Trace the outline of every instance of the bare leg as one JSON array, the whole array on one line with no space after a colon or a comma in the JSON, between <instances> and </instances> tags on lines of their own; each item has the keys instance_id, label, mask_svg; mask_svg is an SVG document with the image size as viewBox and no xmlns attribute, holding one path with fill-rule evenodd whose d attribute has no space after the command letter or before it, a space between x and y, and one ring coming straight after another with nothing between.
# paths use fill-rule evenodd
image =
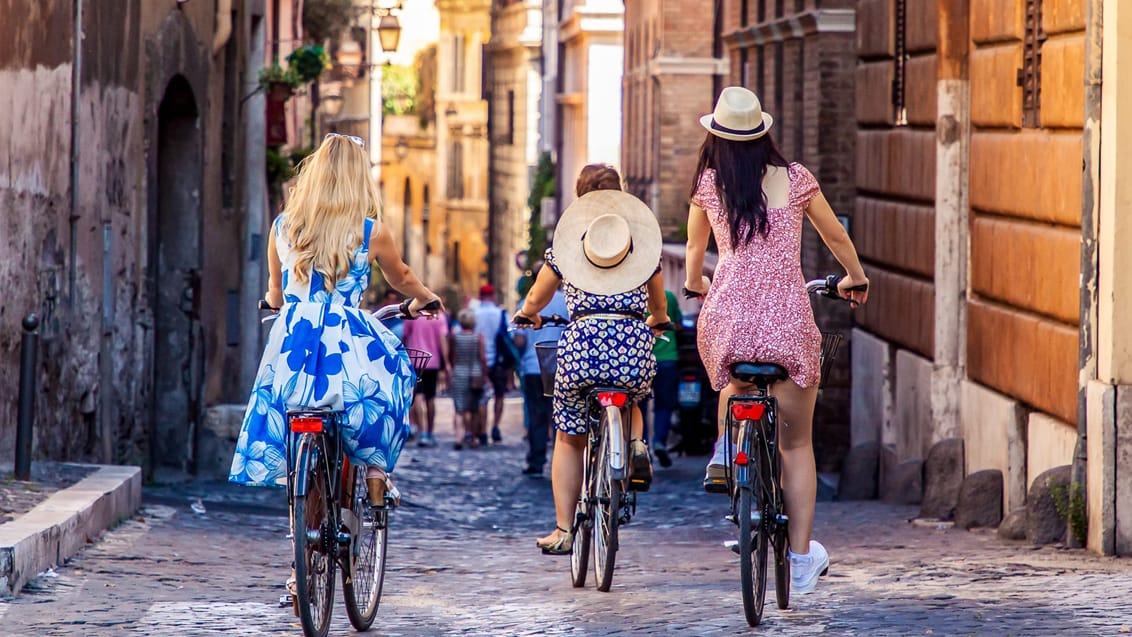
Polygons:
<instances>
[{"instance_id":1,"label":"bare leg","mask_svg":"<svg viewBox=\"0 0 1132 637\"><path fill-rule=\"evenodd\" d=\"M801 388L789 379L773 386L771 393L778 400L779 418L779 447L782 464L782 481L786 510L790 518L789 529L790 546L795 553L802 554L808 553L813 526L816 503L816 466L812 443L812 427L818 387Z\"/></svg>"},{"instance_id":2,"label":"bare leg","mask_svg":"<svg viewBox=\"0 0 1132 637\"><path fill-rule=\"evenodd\" d=\"M502 393L495 395L494 400L493 429L498 429L503 415L504 407L504 401L505 397Z\"/></svg>"},{"instance_id":3,"label":"bare leg","mask_svg":"<svg viewBox=\"0 0 1132 637\"><path fill-rule=\"evenodd\" d=\"M557 430L552 463L552 484L556 513L556 523L558 527L570 530L573 524L576 506L582 486L583 461L586 445L586 435L574 435ZM557 529L549 535L538 539L539 543L544 545L553 543L561 533Z\"/></svg>"},{"instance_id":4,"label":"bare leg","mask_svg":"<svg viewBox=\"0 0 1132 637\"><path fill-rule=\"evenodd\" d=\"M409 413L410 424L413 430L419 434L423 431L422 426L425 400L423 394L415 394Z\"/></svg>"},{"instance_id":5,"label":"bare leg","mask_svg":"<svg viewBox=\"0 0 1132 637\"><path fill-rule=\"evenodd\" d=\"M434 431L435 419L435 399L427 399L425 402L426 418L425 420L427 429L426 430L428 434L432 435Z\"/></svg>"},{"instance_id":6,"label":"bare leg","mask_svg":"<svg viewBox=\"0 0 1132 637\"><path fill-rule=\"evenodd\" d=\"M638 405L634 404L631 411L631 424L630 422L631 439L643 439L643 427L644 429L642 413Z\"/></svg>"}]
</instances>

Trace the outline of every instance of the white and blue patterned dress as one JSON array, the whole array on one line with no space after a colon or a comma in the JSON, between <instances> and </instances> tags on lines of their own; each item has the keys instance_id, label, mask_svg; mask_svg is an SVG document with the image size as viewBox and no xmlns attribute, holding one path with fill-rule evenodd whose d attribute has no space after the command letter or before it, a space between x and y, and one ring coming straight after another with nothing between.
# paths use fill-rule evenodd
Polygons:
<instances>
[{"instance_id":1,"label":"white and blue patterned dress","mask_svg":"<svg viewBox=\"0 0 1132 637\"><path fill-rule=\"evenodd\" d=\"M592 387L615 387L627 391L636 403L649 395L656 370L656 362L653 350L655 339L653 332L642 319L629 317L614 319L594 317L571 321L559 338L552 412L552 421L555 428L568 434L587 434L587 395ZM572 318L587 313L631 313L643 316L647 308L647 282L632 290L612 295L599 295L581 290L562 277L551 248L545 252L545 262L562 281L562 289Z\"/></svg>"},{"instance_id":2,"label":"white and blue patterned dress","mask_svg":"<svg viewBox=\"0 0 1132 637\"><path fill-rule=\"evenodd\" d=\"M287 410L326 407L347 412L341 432L349 461L392 471L409 433L408 411L412 402L415 374L406 353L396 336L368 313L356 308L369 281L368 243L375 221L366 218L363 239L354 256L349 275L327 291L322 274L315 271L306 283L298 282L292 272L296 256L285 239L285 213L275 220L272 230L281 263L284 304L271 330L239 436L229 478L231 482L255 486L286 485L285 438Z\"/></svg>"}]
</instances>

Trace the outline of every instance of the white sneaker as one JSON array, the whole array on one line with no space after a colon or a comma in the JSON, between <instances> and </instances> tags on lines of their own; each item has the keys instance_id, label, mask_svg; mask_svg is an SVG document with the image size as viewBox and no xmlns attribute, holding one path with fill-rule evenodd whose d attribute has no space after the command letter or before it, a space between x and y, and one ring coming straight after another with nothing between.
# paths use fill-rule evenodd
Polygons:
<instances>
[{"instance_id":1,"label":"white sneaker","mask_svg":"<svg viewBox=\"0 0 1132 637\"><path fill-rule=\"evenodd\" d=\"M816 586L819 577L827 572L830 562L828 554L823 545L812 539L809 544L809 553L800 555L788 550L791 569L791 593L803 594L813 591Z\"/></svg>"}]
</instances>

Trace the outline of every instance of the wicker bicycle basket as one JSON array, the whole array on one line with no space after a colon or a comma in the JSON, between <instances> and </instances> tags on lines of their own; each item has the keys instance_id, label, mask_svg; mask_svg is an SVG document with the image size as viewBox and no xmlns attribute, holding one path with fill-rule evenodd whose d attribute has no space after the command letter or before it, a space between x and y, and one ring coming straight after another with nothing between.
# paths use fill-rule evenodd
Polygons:
<instances>
[{"instance_id":1,"label":"wicker bicycle basket","mask_svg":"<svg viewBox=\"0 0 1132 637\"><path fill-rule=\"evenodd\" d=\"M544 396L551 397L554 392L554 382L556 374L557 362L557 353L558 341L544 341L535 343L535 349L538 360L543 387Z\"/></svg>"},{"instance_id":2,"label":"wicker bicycle basket","mask_svg":"<svg viewBox=\"0 0 1132 637\"><path fill-rule=\"evenodd\" d=\"M820 366L821 376L821 381L820 386L824 386L830 370L835 359L843 338L841 334L836 332L822 332L821 355L821 362Z\"/></svg>"},{"instance_id":3,"label":"wicker bicycle basket","mask_svg":"<svg viewBox=\"0 0 1132 637\"><path fill-rule=\"evenodd\" d=\"M405 348L411 363L414 369L418 374L425 368L432 356L432 354L423 350L411 348Z\"/></svg>"}]
</instances>

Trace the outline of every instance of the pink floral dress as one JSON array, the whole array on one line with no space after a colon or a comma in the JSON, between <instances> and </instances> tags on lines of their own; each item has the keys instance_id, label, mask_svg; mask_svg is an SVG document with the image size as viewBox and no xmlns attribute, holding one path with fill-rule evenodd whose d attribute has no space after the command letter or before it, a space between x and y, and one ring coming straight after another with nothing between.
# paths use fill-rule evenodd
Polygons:
<instances>
[{"instance_id":1,"label":"pink floral dress","mask_svg":"<svg viewBox=\"0 0 1132 637\"><path fill-rule=\"evenodd\" d=\"M804 211L820 190L814 176L801 164L791 163L788 168L790 184L788 206L768 209L769 230L765 238L756 232L748 244L737 247L731 245L729 225L724 207L716 191L715 170L705 169L692 200L707 213L719 250L719 259L713 280L698 318L698 348L715 391L725 388L730 378L729 366L735 362L760 362L781 364L796 384L804 388L817 386L820 380L820 358L821 336L815 323L801 268L800 248Z\"/></svg>"}]
</instances>

